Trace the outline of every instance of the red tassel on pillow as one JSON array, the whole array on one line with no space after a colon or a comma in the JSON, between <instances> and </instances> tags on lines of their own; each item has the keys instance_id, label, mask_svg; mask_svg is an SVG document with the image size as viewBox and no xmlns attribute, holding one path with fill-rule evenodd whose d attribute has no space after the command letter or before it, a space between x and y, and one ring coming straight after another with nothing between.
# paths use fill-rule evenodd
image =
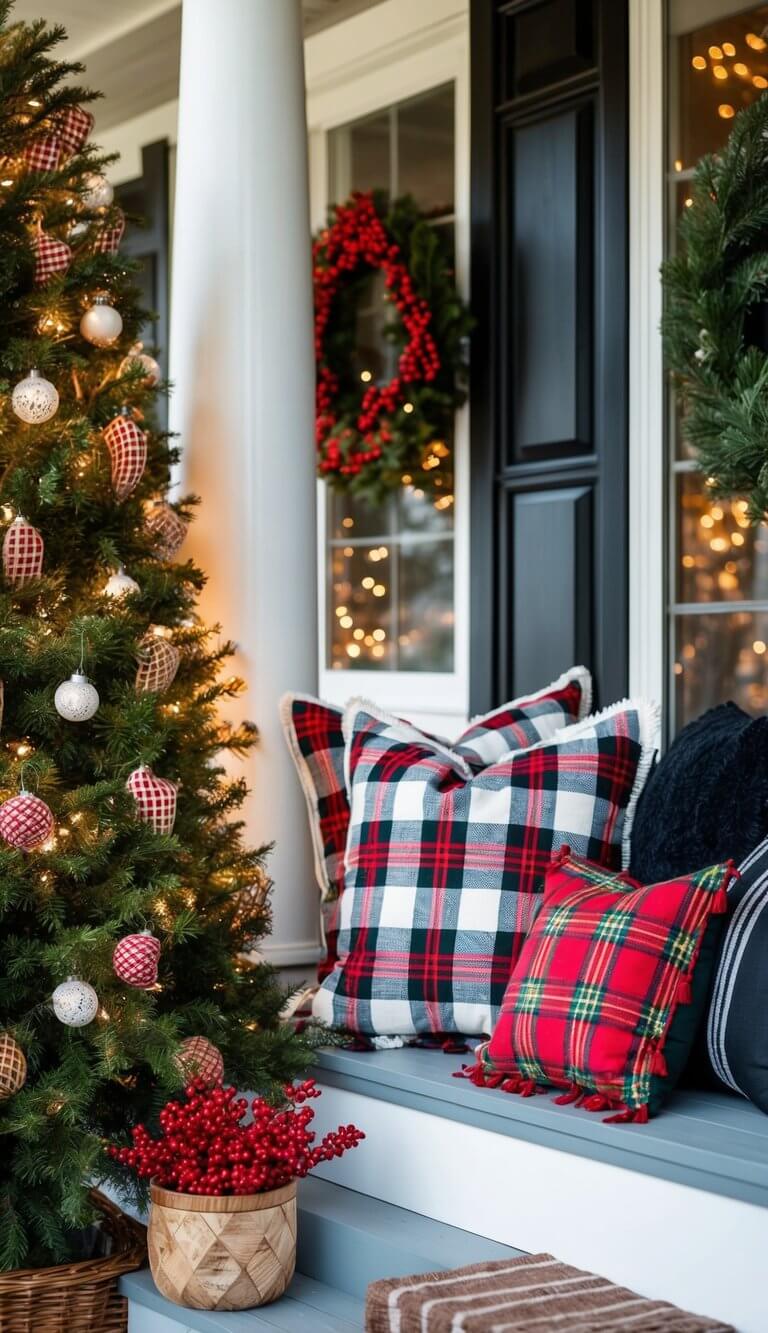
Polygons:
<instances>
[{"instance_id":1,"label":"red tassel on pillow","mask_svg":"<svg viewBox=\"0 0 768 1333\"><path fill-rule=\"evenodd\" d=\"M692 990L691 979L688 975L681 977L678 985L677 996L679 1004L690 1004L692 1001Z\"/></svg>"},{"instance_id":2,"label":"red tassel on pillow","mask_svg":"<svg viewBox=\"0 0 768 1333\"><path fill-rule=\"evenodd\" d=\"M651 1061L650 1070L651 1074L666 1078L668 1072L667 1062L661 1049L656 1048L653 1053Z\"/></svg>"}]
</instances>

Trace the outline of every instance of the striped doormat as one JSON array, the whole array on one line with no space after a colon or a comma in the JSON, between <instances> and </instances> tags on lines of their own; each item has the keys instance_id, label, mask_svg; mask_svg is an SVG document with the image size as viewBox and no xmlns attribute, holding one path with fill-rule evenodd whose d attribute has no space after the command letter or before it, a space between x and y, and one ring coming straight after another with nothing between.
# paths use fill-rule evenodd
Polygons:
<instances>
[{"instance_id":1,"label":"striped doormat","mask_svg":"<svg viewBox=\"0 0 768 1333\"><path fill-rule=\"evenodd\" d=\"M697 1333L704 1330L733 1333L732 1326L704 1317L689 1314L665 1302L647 1299L597 1276L569 1266L544 1253L511 1260L474 1265L452 1271L381 1280L369 1285L366 1303L366 1333L529 1333L548 1333L606 1333L620 1329L632 1333Z\"/></svg>"}]
</instances>

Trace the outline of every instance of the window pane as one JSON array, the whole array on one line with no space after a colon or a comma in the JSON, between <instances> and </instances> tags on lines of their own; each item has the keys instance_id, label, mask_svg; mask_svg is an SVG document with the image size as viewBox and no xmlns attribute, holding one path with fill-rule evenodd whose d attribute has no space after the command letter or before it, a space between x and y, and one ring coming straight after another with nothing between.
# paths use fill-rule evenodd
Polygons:
<instances>
[{"instance_id":1,"label":"window pane","mask_svg":"<svg viewBox=\"0 0 768 1333\"><path fill-rule=\"evenodd\" d=\"M392 555L388 546L382 543L374 547L368 545L351 548L335 548L332 555L332 587L329 603L330 666L335 669L377 669L393 667L392 642L392 580L390 574Z\"/></svg>"},{"instance_id":2,"label":"window pane","mask_svg":"<svg viewBox=\"0 0 768 1333\"><path fill-rule=\"evenodd\" d=\"M768 531L764 525L754 529L747 518L745 501L715 501L707 494L703 477L697 473L684 473L677 477L678 503L678 544L677 601L687 603L694 602L768 600Z\"/></svg>"},{"instance_id":3,"label":"window pane","mask_svg":"<svg viewBox=\"0 0 768 1333\"><path fill-rule=\"evenodd\" d=\"M750 712L762 712L768 709L768 612L685 615L677 619L674 668L677 723L681 726L707 709L723 701L732 699Z\"/></svg>"},{"instance_id":4,"label":"window pane","mask_svg":"<svg viewBox=\"0 0 768 1333\"><path fill-rule=\"evenodd\" d=\"M329 136L330 196L331 202L341 202L354 190L365 191L381 189L387 191L391 188L391 162L392 142L389 109L333 131Z\"/></svg>"},{"instance_id":5,"label":"window pane","mask_svg":"<svg viewBox=\"0 0 768 1333\"><path fill-rule=\"evenodd\" d=\"M733 0L722 0L722 7L693 0L669 0L669 137L668 178L669 250L673 252L677 242L675 228L689 198L691 174L702 154L717 152L725 142L736 113L768 88L767 4L746 6L738 14ZM670 455L673 460L673 568L670 572L670 601L715 606L768 601L768 532L765 527L755 529L747 522L743 502L713 500L700 473L683 470L694 453L684 442L681 403L670 402ZM732 697L752 711L768 706L764 639L768 641L768 613L760 608L672 615L674 730L713 704Z\"/></svg>"},{"instance_id":6,"label":"window pane","mask_svg":"<svg viewBox=\"0 0 768 1333\"><path fill-rule=\"evenodd\" d=\"M716 151L725 142L735 113L756 98L768 85L768 47L761 34L768 21L768 5L759 5L740 14L709 23L679 37L674 44L671 69L672 85L678 87L676 122L672 127L676 143L674 159L680 163L683 170L694 165L704 153Z\"/></svg>"},{"instance_id":7,"label":"window pane","mask_svg":"<svg viewBox=\"0 0 768 1333\"><path fill-rule=\"evenodd\" d=\"M449 86L400 105L398 109L398 167L397 194L412 194L426 214L438 215L454 212L454 85Z\"/></svg>"},{"instance_id":8,"label":"window pane","mask_svg":"<svg viewBox=\"0 0 768 1333\"><path fill-rule=\"evenodd\" d=\"M398 643L401 669L443 672L452 670L454 625L453 546L449 541L412 544L404 541L400 549L399 570L399 608Z\"/></svg>"},{"instance_id":9,"label":"window pane","mask_svg":"<svg viewBox=\"0 0 768 1333\"><path fill-rule=\"evenodd\" d=\"M454 502L450 462L442 453L433 474L438 494L437 503L405 480L401 492L376 509L328 490L327 509L328 555L328 622L325 632L327 665L334 669L429 671L452 672L454 664ZM398 195L412 193L422 209L452 236L454 200L454 85L447 85L332 132L329 136L330 199L343 200L352 189L383 189ZM396 371L397 354L382 334L388 314L381 274L372 274L356 311L355 346L349 360L349 380L388 381Z\"/></svg>"}]
</instances>

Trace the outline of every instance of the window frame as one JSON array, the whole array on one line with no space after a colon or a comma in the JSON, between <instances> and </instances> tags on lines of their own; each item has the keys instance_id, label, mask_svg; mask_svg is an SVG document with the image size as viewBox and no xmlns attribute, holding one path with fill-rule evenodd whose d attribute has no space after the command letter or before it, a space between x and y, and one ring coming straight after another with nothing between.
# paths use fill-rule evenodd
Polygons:
<instances>
[{"instance_id":1,"label":"window frame","mask_svg":"<svg viewBox=\"0 0 768 1333\"><path fill-rule=\"evenodd\" d=\"M421 0L417 7L408 0L386 0L305 42L312 230L324 225L328 203L328 135L333 129L449 83L454 86L456 275L460 291L467 296L469 268L469 49L467 0ZM450 672L333 669L327 666L328 612L326 484L317 483L318 569L318 678L321 697L340 705L352 696L373 696L384 709L405 710L415 720L427 720L435 729L458 730L467 717L469 686L469 410L467 405L457 413L455 426L454 597L454 669Z\"/></svg>"}]
</instances>

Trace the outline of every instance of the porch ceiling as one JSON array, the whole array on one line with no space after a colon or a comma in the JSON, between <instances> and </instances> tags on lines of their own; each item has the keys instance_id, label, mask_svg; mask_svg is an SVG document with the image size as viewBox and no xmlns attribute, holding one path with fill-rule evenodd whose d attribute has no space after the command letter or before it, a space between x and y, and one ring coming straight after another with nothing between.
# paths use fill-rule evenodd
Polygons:
<instances>
[{"instance_id":1,"label":"porch ceiling","mask_svg":"<svg viewBox=\"0 0 768 1333\"><path fill-rule=\"evenodd\" d=\"M68 30L69 40L63 52L67 58L82 60L86 66L86 83L104 92L104 99L94 106L98 133L177 98L182 9L177 0L132 0L128 13L98 0L58 0L47 8L50 20L63 25ZM382 0L302 0L305 35L310 35L356 14ZM16 0L13 13L19 19L32 20L40 16L40 0Z\"/></svg>"}]
</instances>

